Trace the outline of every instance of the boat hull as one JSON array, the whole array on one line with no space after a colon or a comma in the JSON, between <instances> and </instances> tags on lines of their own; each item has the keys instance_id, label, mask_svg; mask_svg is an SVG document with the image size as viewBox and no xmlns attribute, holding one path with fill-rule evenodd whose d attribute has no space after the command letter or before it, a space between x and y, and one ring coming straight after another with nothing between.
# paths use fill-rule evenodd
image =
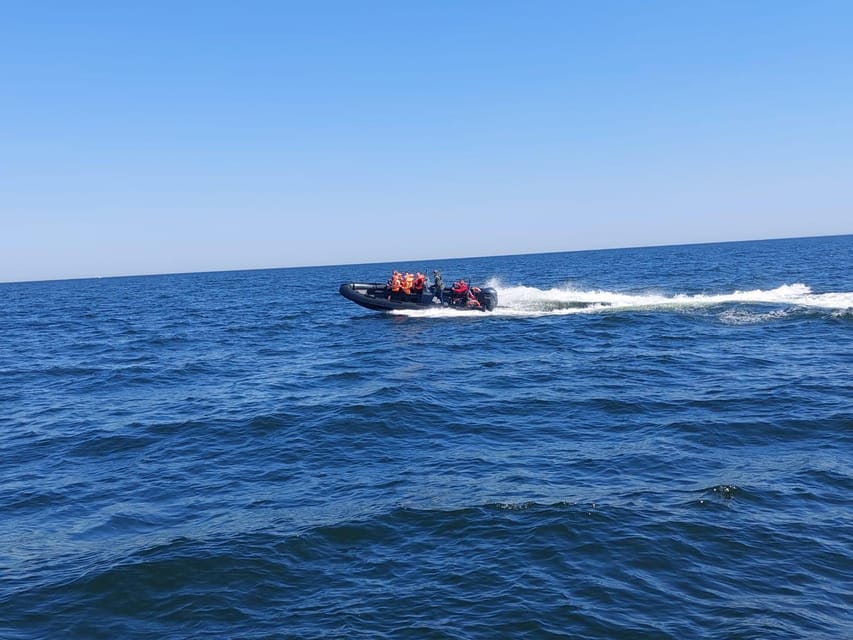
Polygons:
<instances>
[{"instance_id":1,"label":"boat hull","mask_svg":"<svg viewBox=\"0 0 853 640\"><path fill-rule=\"evenodd\" d=\"M466 306L464 299L455 300L449 288L445 288L443 293L444 303L435 297L431 291L427 290L419 294L414 293L409 295L400 293L396 294L391 294L383 283L345 283L340 285L339 292L342 296L363 307L378 311L409 310L419 310L446 307L461 310L472 310L492 311L497 305L497 291L492 288L482 288L477 296L480 306L476 307Z\"/></svg>"}]
</instances>

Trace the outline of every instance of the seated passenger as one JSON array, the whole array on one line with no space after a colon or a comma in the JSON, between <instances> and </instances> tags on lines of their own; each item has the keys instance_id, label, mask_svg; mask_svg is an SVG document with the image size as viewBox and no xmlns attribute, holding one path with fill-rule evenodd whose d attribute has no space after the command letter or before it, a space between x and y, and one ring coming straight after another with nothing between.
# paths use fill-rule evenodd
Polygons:
<instances>
[{"instance_id":1,"label":"seated passenger","mask_svg":"<svg viewBox=\"0 0 853 640\"><path fill-rule=\"evenodd\" d=\"M476 295L480 293L480 289L477 287L470 287L467 292L466 306L472 308L480 308L481 304L478 299Z\"/></svg>"},{"instance_id":2,"label":"seated passenger","mask_svg":"<svg viewBox=\"0 0 853 640\"><path fill-rule=\"evenodd\" d=\"M468 287L467 283L463 280L457 280L453 285L451 291L451 303L456 304L460 304L464 301L466 292L468 291Z\"/></svg>"},{"instance_id":3,"label":"seated passenger","mask_svg":"<svg viewBox=\"0 0 853 640\"><path fill-rule=\"evenodd\" d=\"M426 276L422 273L418 272L415 277L413 287L415 293L419 295L423 292L425 285L426 280Z\"/></svg>"},{"instance_id":4,"label":"seated passenger","mask_svg":"<svg viewBox=\"0 0 853 640\"><path fill-rule=\"evenodd\" d=\"M386 299L390 299L397 296L401 290L402 284L401 274L395 270L388 282L387 287L390 292Z\"/></svg>"}]
</instances>

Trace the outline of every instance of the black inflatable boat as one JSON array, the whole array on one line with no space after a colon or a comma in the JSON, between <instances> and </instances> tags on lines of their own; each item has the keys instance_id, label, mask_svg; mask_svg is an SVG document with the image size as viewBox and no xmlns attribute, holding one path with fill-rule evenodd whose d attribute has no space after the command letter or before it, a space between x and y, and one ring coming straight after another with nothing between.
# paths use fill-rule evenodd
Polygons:
<instances>
[{"instance_id":1,"label":"black inflatable boat","mask_svg":"<svg viewBox=\"0 0 853 640\"><path fill-rule=\"evenodd\" d=\"M483 288L471 287L471 293L457 294L449 287L445 287L442 292L442 300L426 287L422 293L407 294L400 292L392 293L384 283L345 283L340 285L339 291L342 296L366 308L380 311L403 310L418 310L445 307L463 310L493 311L498 303L497 290L489 287Z\"/></svg>"}]
</instances>

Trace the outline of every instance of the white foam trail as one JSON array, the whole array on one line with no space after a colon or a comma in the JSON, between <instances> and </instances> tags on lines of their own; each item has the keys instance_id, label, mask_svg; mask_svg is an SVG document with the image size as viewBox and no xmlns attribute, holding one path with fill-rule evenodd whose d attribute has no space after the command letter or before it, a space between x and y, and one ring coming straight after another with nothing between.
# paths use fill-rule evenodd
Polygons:
<instances>
[{"instance_id":1,"label":"white foam trail","mask_svg":"<svg viewBox=\"0 0 853 640\"><path fill-rule=\"evenodd\" d=\"M633 294L602 290L584 290L568 286L544 290L520 285L508 286L494 279L486 284L498 290L499 307L490 314L484 314L480 311L463 311L441 308L418 311L394 312L402 315L430 317L456 317L462 316L481 317L490 315L507 316L521 316L562 315L620 310L644 310L689 309L736 303L771 304L849 312L853 307L853 292L834 292L815 294L807 285L800 283L786 284L771 290L754 290L715 294L668 294L653 292ZM728 319L733 322L738 322L737 316L729 314ZM767 319L779 316L777 312L771 312Z\"/></svg>"},{"instance_id":2,"label":"white foam trail","mask_svg":"<svg viewBox=\"0 0 853 640\"><path fill-rule=\"evenodd\" d=\"M457 318L464 317L481 318L490 314L476 309L460 309L437 306L434 308L427 308L423 310L394 310L387 312L392 315L398 315L412 317L435 318ZM491 313L497 313L497 309Z\"/></svg>"}]
</instances>

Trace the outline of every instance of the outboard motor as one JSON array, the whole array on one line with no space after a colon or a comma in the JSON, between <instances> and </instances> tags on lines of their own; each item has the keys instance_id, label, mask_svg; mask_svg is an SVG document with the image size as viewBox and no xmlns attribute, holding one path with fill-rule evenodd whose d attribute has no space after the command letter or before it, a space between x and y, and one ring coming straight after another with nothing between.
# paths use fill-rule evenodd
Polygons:
<instances>
[{"instance_id":1,"label":"outboard motor","mask_svg":"<svg viewBox=\"0 0 853 640\"><path fill-rule=\"evenodd\" d=\"M497 307L498 301L497 291L493 288L487 287L485 288L481 288L477 295L477 299L485 310L492 311Z\"/></svg>"}]
</instances>

